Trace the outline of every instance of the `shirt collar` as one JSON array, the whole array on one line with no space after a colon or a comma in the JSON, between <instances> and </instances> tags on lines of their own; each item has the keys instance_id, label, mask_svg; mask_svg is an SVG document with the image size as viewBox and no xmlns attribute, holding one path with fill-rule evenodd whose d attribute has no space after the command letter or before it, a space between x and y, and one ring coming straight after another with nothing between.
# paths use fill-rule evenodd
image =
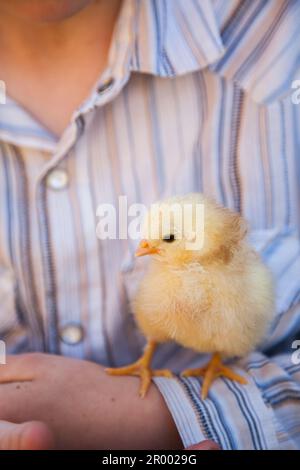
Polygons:
<instances>
[{"instance_id":1,"label":"shirt collar","mask_svg":"<svg viewBox=\"0 0 300 470\"><path fill-rule=\"evenodd\" d=\"M98 105L103 105L117 95L123 88L130 76L131 72L145 73L163 77L172 77L185 74L199 70L213 64L222 57L225 52L215 16L212 0L123 0L121 10L115 26L108 58L108 65L102 74L88 98L74 114L73 119L86 112ZM113 83L108 90L104 84ZM102 92L104 85L105 93Z\"/></svg>"},{"instance_id":2,"label":"shirt collar","mask_svg":"<svg viewBox=\"0 0 300 470\"><path fill-rule=\"evenodd\" d=\"M131 38L130 53L130 71L139 72L165 77L180 75L202 69L215 62L224 54L224 48L215 16L212 0L125 0L122 9L117 25L115 37L115 44L111 52L111 58L116 58L116 49L125 45L125 41ZM122 55L124 61L126 54L125 49Z\"/></svg>"},{"instance_id":3,"label":"shirt collar","mask_svg":"<svg viewBox=\"0 0 300 470\"><path fill-rule=\"evenodd\" d=\"M215 63L224 53L224 49L217 24L213 7L212 0L124 0L115 28L109 55L108 67L101 76L89 96L75 112L72 118L72 122L76 120L78 116L92 109L99 104L103 105L114 97L122 89L129 77L131 72L141 72L163 77L171 77L199 70ZM13 142L19 134L23 144L35 145L53 149L53 141L38 123L34 123L32 119L28 124L28 137L24 137L24 127L18 129L6 127L0 130L0 138L7 140L12 136ZM18 112L20 123L24 123L25 113L17 104L12 104L14 110L13 123L17 121ZM103 94L103 84L113 78L113 86ZM0 114L0 128L2 119Z\"/></svg>"}]
</instances>

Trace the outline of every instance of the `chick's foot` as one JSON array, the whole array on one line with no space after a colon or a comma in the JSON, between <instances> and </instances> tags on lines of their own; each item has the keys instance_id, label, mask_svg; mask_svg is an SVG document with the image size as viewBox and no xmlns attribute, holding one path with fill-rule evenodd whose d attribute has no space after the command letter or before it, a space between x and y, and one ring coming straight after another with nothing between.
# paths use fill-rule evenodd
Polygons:
<instances>
[{"instance_id":1,"label":"chick's foot","mask_svg":"<svg viewBox=\"0 0 300 470\"><path fill-rule=\"evenodd\" d=\"M152 377L157 376L161 376L169 378L174 377L171 371L167 369L151 370L151 362L154 351L156 347L156 343L153 341L149 341L145 349L143 356L137 361L130 365L118 368L107 368L105 369L108 374L118 376L128 375L131 376L140 376L140 385L139 394L141 398L144 398L150 386Z\"/></svg>"},{"instance_id":2,"label":"chick's foot","mask_svg":"<svg viewBox=\"0 0 300 470\"><path fill-rule=\"evenodd\" d=\"M198 368L192 369L186 369L181 375L185 377L190 377L203 376L204 378L202 387L201 398L204 399L207 397L210 387L215 379L221 376L225 377L231 380L236 381L242 384L247 384L247 380L242 376L233 371L232 369L222 364L221 358L219 354L214 354L212 358L206 366Z\"/></svg>"}]
</instances>

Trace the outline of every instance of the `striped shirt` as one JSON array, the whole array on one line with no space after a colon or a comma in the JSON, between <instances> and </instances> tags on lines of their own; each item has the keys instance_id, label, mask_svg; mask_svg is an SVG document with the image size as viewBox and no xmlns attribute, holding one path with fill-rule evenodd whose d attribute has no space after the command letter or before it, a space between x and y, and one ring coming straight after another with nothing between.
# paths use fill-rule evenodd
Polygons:
<instances>
[{"instance_id":1,"label":"striped shirt","mask_svg":"<svg viewBox=\"0 0 300 470\"><path fill-rule=\"evenodd\" d=\"M96 237L97 207L103 203L118 204L119 195L125 195L130 203L149 204L166 196L199 191L242 213L251 225L250 239L272 270L276 283L276 316L271 329L261 348L234 364L249 377L247 386L223 379L216 380L205 402L200 399L201 378L154 378L170 410L185 446L211 437L224 449L291 449L300 447L300 365L292 345L295 338L300 340L300 245L299 240L300 106L292 102L292 81L300 77L300 0L124 0L114 32L107 67L85 101L74 113L70 122L59 141L9 96L0 110L0 333L10 352L42 351L87 359L111 366L128 364L140 356L145 341L136 326L129 305L144 269L142 263L134 263L135 242L131 240L100 240ZM153 366L169 367L178 373L186 367L194 367L207 359L174 344L160 345Z\"/></svg>"}]
</instances>

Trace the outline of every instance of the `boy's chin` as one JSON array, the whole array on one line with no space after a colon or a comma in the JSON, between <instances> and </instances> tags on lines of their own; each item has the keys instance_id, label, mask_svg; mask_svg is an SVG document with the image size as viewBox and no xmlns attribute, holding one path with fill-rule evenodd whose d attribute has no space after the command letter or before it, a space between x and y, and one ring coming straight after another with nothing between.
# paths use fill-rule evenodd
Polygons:
<instances>
[{"instance_id":1,"label":"boy's chin","mask_svg":"<svg viewBox=\"0 0 300 470\"><path fill-rule=\"evenodd\" d=\"M18 0L0 0L0 13L5 12L24 20L37 23L48 23L62 21L73 16L92 3L93 0Z\"/></svg>"}]
</instances>

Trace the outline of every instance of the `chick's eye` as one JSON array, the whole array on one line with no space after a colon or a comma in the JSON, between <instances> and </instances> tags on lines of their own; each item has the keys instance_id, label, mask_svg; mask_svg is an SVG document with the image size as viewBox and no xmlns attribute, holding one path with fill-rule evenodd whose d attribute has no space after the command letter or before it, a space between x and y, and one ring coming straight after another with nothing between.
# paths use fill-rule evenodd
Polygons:
<instances>
[{"instance_id":1,"label":"chick's eye","mask_svg":"<svg viewBox=\"0 0 300 470\"><path fill-rule=\"evenodd\" d=\"M175 239L175 238L174 234L170 234L165 236L164 235L163 240L166 242L170 243L174 241Z\"/></svg>"}]
</instances>

